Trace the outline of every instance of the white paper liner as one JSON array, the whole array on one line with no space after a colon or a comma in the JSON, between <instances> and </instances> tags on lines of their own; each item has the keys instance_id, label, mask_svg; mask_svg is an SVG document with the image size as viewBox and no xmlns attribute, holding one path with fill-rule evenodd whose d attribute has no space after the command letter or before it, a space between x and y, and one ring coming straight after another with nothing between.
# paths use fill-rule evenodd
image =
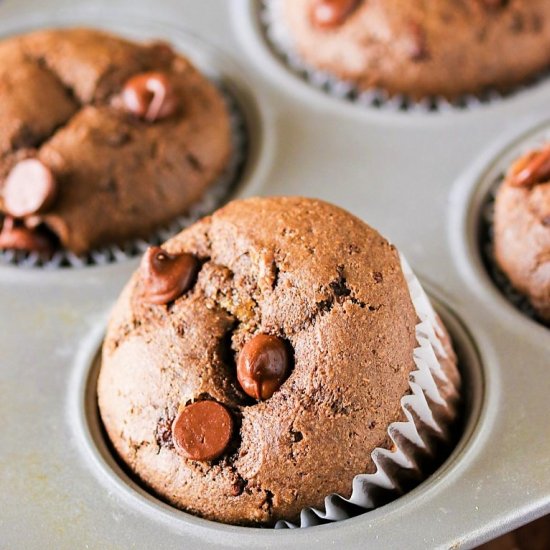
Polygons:
<instances>
[{"instance_id":1,"label":"white paper liner","mask_svg":"<svg viewBox=\"0 0 550 550\"><path fill-rule=\"evenodd\" d=\"M192 205L187 213L174 219L169 225L157 230L147 239L132 239L121 245L108 245L91 251L81 257L65 249L57 250L51 258L45 258L40 254L14 250L0 250L0 265L4 264L27 268L35 268L54 269L70 267L74 268L115 263L139 256L151 245L160 245L171 237L201 218L209 214L222 205L229 196L238 179L246 158L248 137L244 117L236 101L220 82L213 81L226 103L230 118L232 155L220 178L210 186L201 199Z\"/></svg>"},{"instance_id":2,"label":"white paper liner","mask_svg":"<svg viewBox=\"0 0 550 550\"><path fill-rule=\"evenodd\" d=\"M407 420L393 423L387 428L388 435L393 443L393 450L377 448L370 454L376 469L375 473L357 475L353 480L351 497L347 499L336 493L325 497L325 509L305 508L301 512L298 524L281 520L276 523L275 528L302 528L347 519L357 514L380 506L396 498L424 479L427 471L433 470L434 461L441 453L441 447L449 449L454 441L450 431L459 412L461 378L456 365L456 357L451 347L449 338L427 296L405 258L401 255L401 265L419 321L416 327L416 338L418 345L412 353L417 370L411 372L409 384L411 393L401 398L401 407Z\"/></svg>"},{"instance_id":3,"label":"white paper liner","mask_svg":"<svg viewBox=\"0 0 550 550\"><path fill-rule=\"evenodd\" d=\"M534 76L531 80L503 93L495 89L486 91L477 95L465 94L452 101L440 96L429 97L417 101L404 94L390 94L382 88L374 87L368 90L358 89L353 82L347 82L339 79L333 74L319 70L307 63L295 50L291 34L285 24L282 15L282 0L261 0L260 19L266 40L272 50L294 74L315 87L334 97L354 103L360 106L396 112L417 112L422 113L469 110L500 101L504 98L514 95L542 81L550 75L550 70Z\"/></svg>"}]
</instances>

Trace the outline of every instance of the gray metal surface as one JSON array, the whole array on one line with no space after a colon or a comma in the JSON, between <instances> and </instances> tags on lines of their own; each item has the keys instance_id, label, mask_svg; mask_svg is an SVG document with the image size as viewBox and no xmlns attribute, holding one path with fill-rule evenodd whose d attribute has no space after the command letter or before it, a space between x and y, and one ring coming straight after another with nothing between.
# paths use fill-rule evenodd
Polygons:
<instances>
[{"instance_id":1,"label":"gray metal surface","mask_svg":"<svg viewBox=\"0 0 550 550\"><path fill-rule=\"evenodd\" d=\"M500 152L530 128L550 117L550 81L495 105L468 112L422 115L362 110L327 97L291 76L269 53L259 35L252 0L127 0L94 2L7 0L0 4L0 34L33 24L60 17L53 6L86 7L86 13L78 16L83 24L102 21L109 27L132 32L134 18L124 23L124 12L165 22L151 25L151 33L178 39L178 27L186 28L218 47L212 51L197 40L198 55L208 49L204 62L225 73L249 108L254 133L252 159L238 194L302 194L320 197L344 206L379 229L403 251L432 294L441 302L440 309L466 357L471 413L466 436L448 463L421 487L386 507L338 524L284 532L223 526L187 515L157 501L129 481L116 467L102 443L93 404L93 365L108 311L137 262L57 272L0 267L0 548L190 548L200 550L210 548L466 548L550 511L550 430L547 419L550 408L550 332L513 309L495 289L480 265L475 239L477 213L487 184L483 176Z\"/></svg>"}]
</instances>

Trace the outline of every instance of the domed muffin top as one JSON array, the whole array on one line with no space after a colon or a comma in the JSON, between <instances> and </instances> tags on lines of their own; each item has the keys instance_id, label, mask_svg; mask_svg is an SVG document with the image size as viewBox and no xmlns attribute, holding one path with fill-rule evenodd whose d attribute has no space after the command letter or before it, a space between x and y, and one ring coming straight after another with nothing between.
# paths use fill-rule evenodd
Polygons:
<instances>
[{"instance_id":1,"label":"domed muffin top","mask_svg":"<svg viewBox=\"0 0 550 550\"><path fill-rule=\"evenodd\" d=\"M550 142L540 148L529 151L514 162L496 194L494 224L495 229L494 236L495 254L498 263L517 290L526 295L540 317L546 324L550 323Z\"/></svg>"},{"instance_id":2,"label":"domed muffin top","mask_svg":"<svg viewBox=\"0 0 550 550\"><path fill-rule=\"evenodd\" d=\"M119 455L146 484L174 505L207 518L234 523L271 523L280 518L295 519L304 506L322 506L324 497L333 492L350 496L353 476L373 470L370 454L375 447L389 446L388 425L402 418L400 399L408 393L417 319L396 250L374 230L345 211L321 201L301 198L256 198L233 202L168 241L162 248L150 250L122 294L113 312L105 342L98 390L100 410L107 431ZM199 420L217 422L215 430L201 428Z\"/></svg>"},{"instance_id":3,"label":"domed muffin top","mask_svg":"<svg viewBox=\"0 0 550 550\"><path fill-rule=\"evenodd\" d=\"M229 115L220 93L188 60L174 52L168 44L161 42L139 44L98 30L76 28L38 31L4 40L0 44L0 213L6 219L0 238L0 247L31 249L47 236L78 255L101 245L119 243L132 238L149 237L154 230L183 214L199 199L226 167L231 148Z\"/></svg>"},{"instance_id":4,"label":"domed muffin top","mask_svg":"<svg viewBox=\"0 0 550 550\"><path fill-rule=\"evenodd\" d=\"M416 99L432 96L442 96L453 99L465 94L480 94L489 88L505 90L526 80L550 66L550 3L544 0L429 0L269 0L282 3L282 23L290 32L292 46L309 65L355 83L362 89L380 87L393 94L404 94Z\"/></svg>"}]
</instances>

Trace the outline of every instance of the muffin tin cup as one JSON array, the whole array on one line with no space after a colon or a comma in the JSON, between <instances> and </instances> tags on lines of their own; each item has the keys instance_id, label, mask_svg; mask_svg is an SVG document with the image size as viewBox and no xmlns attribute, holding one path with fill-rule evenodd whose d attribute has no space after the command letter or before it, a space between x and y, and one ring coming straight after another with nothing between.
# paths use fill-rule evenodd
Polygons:
<instances>
[{"instance_id":1,"label":"muffin tin cup","mask_svg":"<svg viewBox=\"0 0 550 550\"><path fill-rule=\"evenodd\" d=\"M228 200L234 190L238 185L240 176L246 163L248 138L245 118L237 101L225 87L221 81L211 79L223 98L230 117L231 143L231 156L221 176L211 184L201 199L192 205L187 213L174 219L169 225L160 228L147 239L138 238L129 240L122 244L114 244L92 250L84 255L77 255L65 249L57 250L52 257L45 257L37 253L28 253L9 249L0 251L0 263L27 268L55 269L68 267L77 268L97 265L99 266L124 261L142 254L149 246L158 245L204 216L209 214Z\"/></svg>"},{"instance_id":2,"label":"muffin tin cup","mask_svg":"<svg viewBox=\"0 0 550 550\"><path fill-rule=\"evenodd\" d=\"M314 87L337 99L344 100L361 107L392 112L431 113L477 109L481 106L500 102L505 98L516 94L548 77L549 72L545 72L534 77L528 82L504 93L496 89L483 91L480 95L465 94L451 101L441 96L429 97L417 100L403 94L390 94L382 88L374 87L366 90L358 88L353 82L345 81L328 72L319 70L307 63L293 47L293 40L282 16L283 0L261 0L259 16L265 39L271 49L292 73Z\"/></svg>"},{"instance_id":3,"label":"muffin tin cup","mask_svg":"<svg viewBox=\"0 0 550 550\"><path fill-rule=\"evenodd\" d=\"M419 322L415 328L417 346L412 353L417 370L410 372L410 394L401 398L401 409L406 420L392 423L387 431L393 449L377 448L370 454L376 469L374 473L357 475L353 480L351 496L347 498L338 494L331 494L325 498L324 509L305 508L301 511L299 524L281 520L276 523L275 528L303 528L348 519L359 513L379 507L398 497L419 483L448 456L456 439L455 429L459 414L461 387L461 378L458 370L453 363L454 353L443 344L446 333L426 294L405 258L401 255L401 266Z\"/></svg>"},{"instance_id":4,"label":"muffin tin cup","mask_svg":"<svg viewBox=\"0 0 550 550\"><path fill-rule=\"evenodd\" d=\"M535 321L544 324L540 319L527 298L515 288L501 269L495 257L494 244L494 231L493 227L495 198L499 188L502 184L509 169L513 162L527 153L537 149L550 142L550 122L541 128L529 133L498 157L487 173L482 178L480 184L486 193L482 203L479 218L479 251L484 265L492 281L508 301L526 316Z\"/></svg>"}]
</instances>

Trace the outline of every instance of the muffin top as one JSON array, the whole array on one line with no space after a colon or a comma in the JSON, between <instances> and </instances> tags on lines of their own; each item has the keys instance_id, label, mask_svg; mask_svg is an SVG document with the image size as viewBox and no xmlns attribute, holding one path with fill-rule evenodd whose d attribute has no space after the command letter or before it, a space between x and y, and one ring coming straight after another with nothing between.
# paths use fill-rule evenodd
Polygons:
<instances>
[{"instance_id":1,"label":"muffin top","mask_svg":"<svg viewBox=\"0 0 550 550\"><path fill-rule=\"evenodd\" d=\"M489 88L508 89L550 66L550 3L544 0L432 0L428 2L417 0L271 0L282 3L283 24L289 29L294 47L307 63L314 67L331 73L344 80L353 82L363 89L381 87L393 94L403 93L415 99L431 96L442 96L452 99L468 93L478 94Z\"/></svg>"},{"instance_id":2,"label":"muffin top","mask_svg":"<svg viewBox=\"0 0 550 550\"><path fill-rule=\"evenodd\" d=\"M373 229L345 211L321 201L301 198L255 198L231 203L170 240L162 248L150 250L122 294L112 314L104 346L98 388L99 405L104 425L120 457L145 484L173 505L209 519L238 524L273 523L280 518L295 520L303 506L322 506L324 497L334 492L350 496L354 475L375 471L370 454L377 447L389 447L388 425L402 418L400 400L409 390L409 372L414 368L413 355L417 318L396 250ZM216 418L217 430L197 433L196 418Z\"/></svg>"},{"instance_id":3,"label":"muffin top","mask_svg":"<svg viewBox=\"0 0 550 550\"><path fill-rule=\"evenodd\" d=\"M212 84L197 71L188 60L177 54L165 43L138 44L97 30L76 28L33 32L0 42L0 121L3 129L0 135L0 213L8 220L0 237L0 247L10 247L10 227L26 234L31 250L33 239L53 234L62 246L78 254L104 244L119 243L131 238L149 236L153 230L185 212L221 174L227 163L231 146L229 116L222 97Z\"/></svg>"},{"instance_id":4,"label":"muffin top","mask_svg":"<svg viewBox=\"0 0 550 550\"><path fill-rule=\"evenodd\" d=\"M497 261L512 283L519 291L526 295L543 320L550 323L550 142L541 148L526 153L512 165L502 185L498 189L495 205L495 253Z\"/></svg>"}]
</instances>

